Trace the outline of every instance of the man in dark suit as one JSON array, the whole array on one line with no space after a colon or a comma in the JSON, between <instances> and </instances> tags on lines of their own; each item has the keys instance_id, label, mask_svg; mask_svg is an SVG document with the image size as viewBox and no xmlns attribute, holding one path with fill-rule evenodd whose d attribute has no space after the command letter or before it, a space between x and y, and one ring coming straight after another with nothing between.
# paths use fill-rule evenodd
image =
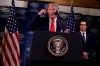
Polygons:
<instances>
[{"instance_id":1,"label":"man in dark suit","mask_svg":"<svg viewBox=\"0 0 100 66\"><path fill-rule=\"evenodd\" d=\"M43 30L53 32L63 32L62 27L65 27L63 26L62 26L60 21L62 20L59 20L58 15L59 9L59 5L56 3L51 3L49 4L48 5L47 9L42 9L39 13L38 11L38 15L37 13L32 20L32 23L30 28L28 29L33 30ZM42 17L40 16L45 14L46 14L46 12L48 16L44 17ZM52 23L52 19L53 21L53 28L51 28L52 26L51 27ZM53 30L52 31L52 29L53 29Z\"/></svg>"},{"instance_id":2,"label":"man in dark suit","mask_svg":"<svg viewBox=\"0 0 100 66\"><path fill-rule=\"evenodd\" d=\"M92 35L92 34L87 32L87 22L85 21L81 21L80 24L80 34L82 37L82 41L83 51L82 56L83 54L84 63L83 61L83 66L90 65L90 66L94 66L94 63L92 59L92 54L94 49L95 41L96 40L94 35Z\"/></svg>"}]
</instances>

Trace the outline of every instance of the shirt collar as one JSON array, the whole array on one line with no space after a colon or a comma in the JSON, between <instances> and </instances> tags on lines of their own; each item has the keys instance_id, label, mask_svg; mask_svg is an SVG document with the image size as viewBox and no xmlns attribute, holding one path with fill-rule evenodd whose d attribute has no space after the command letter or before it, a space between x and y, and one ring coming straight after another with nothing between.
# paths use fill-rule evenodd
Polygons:
<instances>
[{"instance_id":1,"label":"shirt collar","mask_svg":"<svg viewBox=\"0 0 100 66\"><path fill-rule=\"evenodd\" d=\"M86 34L86 30L85 32L80 31L81 33L82 35L82 33Z\"/></svg>"},{"instance_id":2,"label":"shirt collar","mask_svg":"<svg viewBox=\"0 0 100 66\"><path fill-rule=\"evenodd\" d=\"M56 22L57 18L58 17L54 18L54 22ZM49 17L50 21L51 23L51 19Z\"/></svg>"}]
</instances>

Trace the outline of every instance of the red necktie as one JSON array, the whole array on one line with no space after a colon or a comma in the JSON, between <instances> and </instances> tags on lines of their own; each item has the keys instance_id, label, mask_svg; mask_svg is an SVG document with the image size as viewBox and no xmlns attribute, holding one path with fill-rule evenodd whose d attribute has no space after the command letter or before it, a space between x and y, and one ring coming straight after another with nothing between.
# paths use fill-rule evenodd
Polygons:
<instances>
[{"instance_id":1,"label":"red necktie","mask_svg":"<svg viewBox=\"0 0 100 66\"><path fill-rule=\"evenodd\" d=\"M55 30L54 25L54 19L51 20L50 32L55 32L55 31L54 28Z\"/></svg>"}]
</instances>

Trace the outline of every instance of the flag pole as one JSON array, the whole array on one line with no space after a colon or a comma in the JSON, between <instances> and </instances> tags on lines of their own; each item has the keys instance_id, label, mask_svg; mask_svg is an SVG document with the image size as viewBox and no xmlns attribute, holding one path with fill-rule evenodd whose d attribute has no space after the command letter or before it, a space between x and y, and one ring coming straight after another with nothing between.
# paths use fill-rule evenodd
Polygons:
<instances>
[{"instance_id":1,"label":"flag pole","mask_svg":"<svg viewBox=\"0 0 100 66\"><path fill-rule=\"evenodd\" d=\"M72 6L74 1L72 0L71 1L71 6Z\"/></svg>"}]
</instances>

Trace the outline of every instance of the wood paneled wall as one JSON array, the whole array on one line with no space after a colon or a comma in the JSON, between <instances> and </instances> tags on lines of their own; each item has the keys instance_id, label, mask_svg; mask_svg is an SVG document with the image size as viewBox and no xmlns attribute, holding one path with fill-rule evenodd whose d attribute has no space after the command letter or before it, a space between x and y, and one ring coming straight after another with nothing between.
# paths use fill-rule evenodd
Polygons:
<instances>
[{"instance_id":1,"label":"wood paneled wall","mask_svg":"<svg viewBox=\"0 0 100 66\"><path fill-rule=\"evenodd\" d=\"M73 0L73 4L74 6L83 7L93 8L97 8L100 9L100 2L97 1L99 0ZM62 5L69 5L67 6L71 5L71 0L32 0L34 1L38 1L51 2L55 2ZM24 0L27 1L29 0Z\"/></svg>"}]
</instances>

